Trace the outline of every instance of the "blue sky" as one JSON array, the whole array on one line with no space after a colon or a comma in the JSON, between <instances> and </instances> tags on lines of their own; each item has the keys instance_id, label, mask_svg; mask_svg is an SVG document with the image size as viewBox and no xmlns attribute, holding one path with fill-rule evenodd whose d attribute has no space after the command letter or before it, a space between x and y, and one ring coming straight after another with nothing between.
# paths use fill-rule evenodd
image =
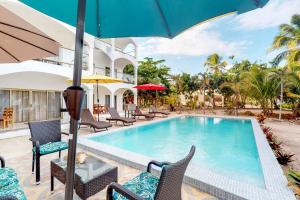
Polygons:
<instances>
[{"instance_id":1,"label":"blue sky","mask_svg":"<svg viewBox=\"0 0 300 200\"><path fill-rule=\"evenodd\" d=\"M147 56L159 59L165 59L167 65L171 68L172 74L184 72L194 74L205 70L203 65L207 56L213 53L217 53L230 63L228 56L235 55L236 60L248 59L252 61L267 62L274 58L275 53L267 52L270 46L274 37L278 32L278 26L283 23L288 23L293 14L300 14L300 0L270 0L268 4L263 8L239 15L232 15L217 19L198 26L185 32L171 40L163 38L151 38L137 39L139 46L139 58L140 60Z\"/></svg>"}]
</instances>

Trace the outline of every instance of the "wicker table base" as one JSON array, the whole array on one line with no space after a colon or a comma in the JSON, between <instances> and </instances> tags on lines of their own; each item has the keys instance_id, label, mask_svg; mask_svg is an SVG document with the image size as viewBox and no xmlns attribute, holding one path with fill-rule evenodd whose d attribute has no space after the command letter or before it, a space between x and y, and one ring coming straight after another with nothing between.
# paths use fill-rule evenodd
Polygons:
<instances>
[{"instance_id":1,"label":"wicker table base","mask_svg":"<svg viewBox=\"0 0 300 200\"><path fill-rule=\"evenodd\" d=\"M86 199L91 196L101 191L108 185L113 182L117 182L118 173L117 171L117 167L112 166L92 156L88 156L84 164L76 164L75 175L75 186L74 186L76 194L82 199ZM60 159L56 159L51 161L51 191L55 190L54 189L54 177L58 179L60 182L65 183L66 179L66 165L67 167L66 161L61 161Z\"/></svg>"}]
</instances>

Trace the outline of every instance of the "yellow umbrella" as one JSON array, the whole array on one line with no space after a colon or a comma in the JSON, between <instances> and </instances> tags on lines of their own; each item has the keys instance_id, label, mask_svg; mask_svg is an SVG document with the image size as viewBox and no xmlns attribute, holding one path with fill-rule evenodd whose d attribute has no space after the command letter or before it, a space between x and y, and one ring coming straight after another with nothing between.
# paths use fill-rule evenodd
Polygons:
<instances>
[{"instance_id":1,"label":"yellow umbrella","mask_svg":"<svg viewBox=\"0 0 300 200\"><path fill-rule=\"evenodd\" d=\"M119 79L118 79L102 75L96 74L92 74L94 75L83 76L81 80L81 83L85 83L96 84L97 90L97 96L98 114L98 122L99 120L99 98L98 89L99 83L109 84L110 83L119 83L124 81ZM66 81L69 83L72 83L73 80L70 79Z\"/></svg>"}]
</instances>

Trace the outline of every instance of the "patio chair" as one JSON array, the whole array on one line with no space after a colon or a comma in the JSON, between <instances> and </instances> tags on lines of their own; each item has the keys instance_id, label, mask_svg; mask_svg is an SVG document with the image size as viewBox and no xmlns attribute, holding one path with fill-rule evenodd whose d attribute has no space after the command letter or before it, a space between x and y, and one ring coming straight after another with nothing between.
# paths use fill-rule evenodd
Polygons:
<instances>
[{"instance_id":1,"label":"patio chair","mask_svg":"<svg viewBox=\"0 0 300 200\"><path fill-rule=\"evenodd\" d=\"M165 117L167 117L170 113L167 111L157 110L157 108L153 107L151 107L149 113L152 114L157 115L155 114L160 114L164 116Z\"/></svg>"},{"instance_id":2,"label":"patio chair","mask_svg":"<svg viewBox=\"0 0 300 200\"><path fill-rule=\"evenodd\" d=\"M154 114L150 114L142 113L142 112L138 106L137 105L135 111L132 115L136 118L137 117L144 117L149 120L153 119L155 117Z\"/></svg>"},{"instance_id":3,"label":"patio chair","mask_svg":"<svg viewBox=\"0 0 300 200\"><path fill-rule=\"evenodd\" d=\"M136 120L131 118L129 118L121 117L115 108L107 108L108 111L111 116L111 118L106 118L106 120L110 121L108 122L112 121L116 121L116 123L119 121L123 122L124 127L125 126L128 125L132 125L135 121L136 123Z\"/></svg>"},{"instance_id":4,"label":"patio chair","mask_svg":"<svg viewBox=\"0 0 300 200\"><path fill-rule=\"evenodd\" d=\"M131 180L122 185L115 183L109 184L107 191L107 200L123 200L127 199L134 200L181 200L181 190L183 178L187 167L195 152L195 146L192 146L190 151L188 155L183 159L175 163L162 162L152 161L148 164L147 172L143 172L139 175ZM151 173L151 168L152 164L163 169L159 178Z\"/></svg>"},{"instance_id":5,"label":"patio chair","mask_svg":"<svg viewBox=\"0 0 300 200\"><path fill-rule=\"evenodd\" d=\"M79 123L79 127L80 129L81 125L85 125L90 127L94 129L95 133L97 129L104 129L108 130L109 127L113 127L112 126L110 123L103 121L96 121L93 116L89 109L82 109L81 118L80 125Z\"/></svg>"},{"instance_id":6,"label":"patio chair","mask_svg":"<svg viewBox=\"0 0 300 200\"><path fill-rule=\"evenodd\" d=\"M31 139L33 147L32 152L33 152L32 169L32 173L34 173L34 163L36 166L36 184L38 185L40 182L40 157L46 155L57 152L59 152L59 157L61 157L61 151L67 149L68 149L68 143L61 141L61 124L60 120L53 120L49 121L45 121L33 122L28 122L31 135L30 141Z\"/></svg>"},{"instance_id":7,"label":"patio chair","mask_svg":"<svg viewBox=\"0 0 300 200\"><path fill-rule=\"evenodd\" d=\"M16 172L12 169L7 167L5 167L5 160L0 155L0 160L1 164L0 169L0 200L26 200L26 197L22 189L19 184L19 180L18 180Z\"/></svg>"}]
</instances>

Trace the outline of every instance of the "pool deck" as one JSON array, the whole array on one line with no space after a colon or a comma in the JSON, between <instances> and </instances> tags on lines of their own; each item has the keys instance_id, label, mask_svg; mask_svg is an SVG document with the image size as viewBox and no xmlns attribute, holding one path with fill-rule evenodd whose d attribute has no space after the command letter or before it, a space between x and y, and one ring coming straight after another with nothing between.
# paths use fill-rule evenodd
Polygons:
<instances>
[{"instance_id":1,"label":"pool deck","mask_svg":"<svg viewBox=\"0 0 300 200\"><path fill-rule=\"evenodd\" d=\"M200 189L200 190L213 195L221 199L244 199L267 200L267 199L290 200L295 199L294 195L287 185L287 181L283 173L283 172L266 140L258 123L254 118L238 117L238 119L250 119L252 122L253 129L264 176L266 189L234 180L215 173L208 169L204 169L191 165L188 167L184 181L188 184ZM90 140L88 138L93 136L84 136L79 139L80 147L92 152L123 164L140 170L144 169L151 158L108 145ZM113 130L108 132L96 134L97 135L108 134L112 134L117 130ZM218 117L231 118L235 118L237 117L219 116ZM132 127L125 127L121 129L127 129ZM134 125L136 126L142 126L143 124ZM174 116L164 120L179 116ZM156 123L155 121L148 123Z\"/></svg>"}]
</instances>

